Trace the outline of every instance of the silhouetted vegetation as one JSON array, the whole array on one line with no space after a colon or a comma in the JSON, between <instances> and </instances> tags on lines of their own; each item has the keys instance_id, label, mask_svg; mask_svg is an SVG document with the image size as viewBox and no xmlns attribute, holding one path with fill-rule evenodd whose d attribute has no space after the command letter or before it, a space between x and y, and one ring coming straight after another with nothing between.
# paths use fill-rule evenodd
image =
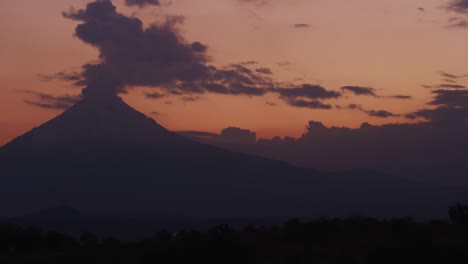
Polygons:
<instances>
[{"instance_id":1,"label":"silhouetted vegetation","mask_svg":"<svg viewBox=\"0 0 468 264\"><path fill-rule=\"evenodd\" d=\"M184 230L174 233L163 230L146 239L139 241L123 241L113 238L100 238L91 233L84 233L77 238L54 232L45 232L32 228L25 228L4 224L0 226L0 263L156 263L379 263L465 263L468 258L468 224L466 220L467 206L457 205L449 209L450 222L437 220L423 223L409 219L380 220L358 216L350 217L346 219L323 219L306 222L293 220L281 226L250 226L237 230L227 225L220 225L205 231Z\"/></svg>"}]
</instances>

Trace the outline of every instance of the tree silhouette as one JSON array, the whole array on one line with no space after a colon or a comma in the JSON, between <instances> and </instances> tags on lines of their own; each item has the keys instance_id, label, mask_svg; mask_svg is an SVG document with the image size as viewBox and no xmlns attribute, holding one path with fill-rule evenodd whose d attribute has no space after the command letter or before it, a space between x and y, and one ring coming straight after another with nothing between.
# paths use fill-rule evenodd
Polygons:
<instances>
[{"instance_id":1,"label":"tree silhouette","mask_svg":"<svg viewBox=\"0 0 468 264\"><path fill-rule=\"evenodd\" d=\"M468 223L468 205L463 205L459 203L458 202L455 206L451 206L449 209L449 214L450 220L453 224L460 225L467 225Z\"/></svg>"}]
</instances>

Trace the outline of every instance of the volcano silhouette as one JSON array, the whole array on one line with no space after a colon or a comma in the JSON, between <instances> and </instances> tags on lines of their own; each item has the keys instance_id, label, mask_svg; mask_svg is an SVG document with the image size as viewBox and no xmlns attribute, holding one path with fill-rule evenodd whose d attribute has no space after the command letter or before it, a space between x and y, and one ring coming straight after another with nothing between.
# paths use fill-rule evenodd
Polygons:
<instances>
[{"instance_id":1,"label":"volcano silhouette","mask_svg":"<svg viewBox=\"0 0 468 264\"><path fill-rule=\"evenodd\" d=\"M104 97L86 97L55 118L15 139L0 149L0 163L2 172L0 178L0 206L2 214L9 216L64 205L79 209L103 212L136 213L148 213L166 217L184 217L197 218L230 217L243 218L304 217L347 214L351 212L393 216L405 215L422 216L444 215L447 206L458 201L466 200L466 193L463 189L420 184L367 171L357 171L345 173L327 173L295 167L283 162L229 151L195 142L165 129L152 119L133 109L116 96Z\"/></svg>"}]
</instances>

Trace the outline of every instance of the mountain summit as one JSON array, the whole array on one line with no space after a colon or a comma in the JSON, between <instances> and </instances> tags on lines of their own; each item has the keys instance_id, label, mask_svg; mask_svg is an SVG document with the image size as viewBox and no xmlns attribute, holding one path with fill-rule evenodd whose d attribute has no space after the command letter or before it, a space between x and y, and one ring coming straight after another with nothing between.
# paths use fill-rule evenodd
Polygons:
<instances>
[{"instance_id":1,"label":"mountain summit","mask_svg":"<svg viewBox=\"0 0 468 264\"><path fill-rule=\"evenodd\" d=\"M184 139L165 129L152 119L128 106L119 96L96 97L88 96L83 99L55 118L21 136L4 146L3 151L12 152L27 150L28 151L49 151L56 148L79 148L84 145L89 148L89 145L122 144L153 144L165 142L183 141Z\"/></svg>"},{"instance_id":2,"label":"mountain summit","mask_svg":"<svg viewBox=\"0 0 468 264\"><path fill-rule=\"evenodd\" d=\"M391 216L405 215L424 216L445 215L445 207L467 197L464 190L415 183L371 172L327 173L294 167L284 162L233 152L191 141L160 126L156 121L133 109L116 96L87 96L60 115L12 141L0 149L0 207L3 214L9 216L65 205L81 210L127 214L150 214L168 218L275 218L304 217L347 214L351 212Z\"/></svg>"}]
</instances>

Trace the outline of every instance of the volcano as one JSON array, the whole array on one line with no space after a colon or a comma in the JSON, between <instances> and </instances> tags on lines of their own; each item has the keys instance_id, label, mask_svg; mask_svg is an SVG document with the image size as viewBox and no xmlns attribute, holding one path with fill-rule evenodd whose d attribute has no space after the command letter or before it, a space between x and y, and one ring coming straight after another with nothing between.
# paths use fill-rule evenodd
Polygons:
<instances>
[{"instance_id":1,"label":"volcano","mask_svg":"<svg viewBox=\"0 0 468 264\"><path fill-rule=\"evenodd\" d=\"M181 218L280 218L344 215L354 212L379 216L444 216L448 205L467 200L467 192L460 188L422 184L368 171L355 171L340 173L331 173L295 167L283 162L234 152L192 141L180 135L169 131L150 118L130 107L119 96L95 97L88 96L55 118L15 139L0 149L1 180L0 187L0 206L3 216L17 215L63 205L87 211L129 214L150 214L162 217Z\"/></svg>"}]
</instances>

